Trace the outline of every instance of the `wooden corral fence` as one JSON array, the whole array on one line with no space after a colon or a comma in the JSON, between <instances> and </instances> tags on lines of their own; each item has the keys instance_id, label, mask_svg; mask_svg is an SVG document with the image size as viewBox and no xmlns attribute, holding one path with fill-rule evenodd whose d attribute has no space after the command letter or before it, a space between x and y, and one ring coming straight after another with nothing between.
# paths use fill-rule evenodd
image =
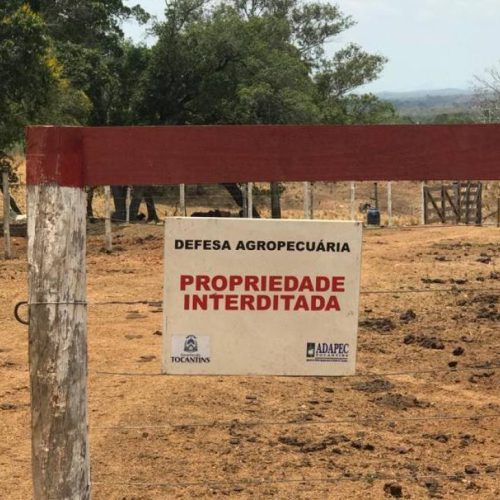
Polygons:
<instances>
[{"instance_id":1,"label":"wooden corral fence","mask_svg":"<svg viewBox=\"0 0 500 500\"><path fill-rule=\"evenodd\" d=\"M443 184L440 186L424 186L424 224L431 224L436 223L461 224L459 223L481 225L482 221L482 182L473 183L469 182L455 182L451 184Z\"/></svg>"},{"instance_id":2,"label":"wooden corral fence","mask_svg":"<svg viewBox=\"0 0 500 500\"><path fill-rule=\"evenodd\" d=\"M89 448L87 425L87 329L85 249L86 245L86 186L221 183L225 182L350 181L362 180L379 181L460 179L500 180L500 124L480 125L323 126L204 126L88 128L82 127L31 127L27 133L29 304L29 349L31 390L33 495L36 500L59 498L89 499L91 495Z\"/></svg>"}]
</instances>

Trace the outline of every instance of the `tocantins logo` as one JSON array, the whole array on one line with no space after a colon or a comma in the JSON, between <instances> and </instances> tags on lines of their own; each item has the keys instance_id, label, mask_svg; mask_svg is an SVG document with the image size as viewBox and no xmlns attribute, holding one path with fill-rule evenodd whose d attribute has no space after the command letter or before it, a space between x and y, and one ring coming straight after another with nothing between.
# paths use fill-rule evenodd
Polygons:
<instances>
[{"instance_id":1,"label":"tocantins logo","mask_svg":"<svg viewBox=\"0 0 500 500\"><path fill-rule=\"evenodd\" d=\"M201 335L188 334L190 335L172 335L171 363L197 363L201 364L206 363L210 363L210 337Z\"/></svg>"},{"instance_id":2,"label":"tocantins logo","mask_svg":"<svg viewBox=\"0 0 500 500\"><path fill-rule=\"evenodd\" d=\"M198 343L197 339L195 335L188 335L185 340L184 345L184 352L189 353L194 353L198 352Z\"/></svg>"}]
</instances>

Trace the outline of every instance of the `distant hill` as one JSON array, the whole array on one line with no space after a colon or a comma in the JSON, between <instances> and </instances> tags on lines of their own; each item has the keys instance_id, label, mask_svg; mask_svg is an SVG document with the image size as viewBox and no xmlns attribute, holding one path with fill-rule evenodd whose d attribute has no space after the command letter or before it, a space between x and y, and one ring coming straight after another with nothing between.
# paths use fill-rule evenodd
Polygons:
<instances>
[{"instance_id":1,"label":"distant hill","mask_svg":"<svg viewBox=\"0 0 500 500\"><path fill-rule=\"evenodd\" d=\"M428 97L441 97L464 96L472 96L472 91L466 89L448 88L444 89L429 89L409 91L394 92L388 91L384 91L377 93L378 97L385 100L405 100L420 99Z\"/></svg>"},{"instance_id":2,"label":"distant hill","mask_svg":"<svg viewBox=\"0 0 500 500\"><path fill-rule=\"evenodd\" d=\"M449 88L445 89L434 89L403 92L381 92L376 95L381 99L392 103L400 116L406 117L413 121L424 122L446 121L451 118L452 122L454 116L458 121L467 120L473 112L472 106L473 92L466 89L460 89Z\"/></svg>"}]
</instances>

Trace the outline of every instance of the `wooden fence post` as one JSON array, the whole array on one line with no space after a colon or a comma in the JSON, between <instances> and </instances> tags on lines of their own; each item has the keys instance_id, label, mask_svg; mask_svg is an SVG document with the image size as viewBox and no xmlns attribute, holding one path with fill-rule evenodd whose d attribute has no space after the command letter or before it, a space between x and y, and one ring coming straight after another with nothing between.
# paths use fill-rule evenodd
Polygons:
<instances>
[{"instance_id":1,"label":"wooden fence post","mask_svg":"<svg viewBox=\"0 0 500 500\"><path fill-rule=\"evenodd\" d=\"M253 182L249 182L247 185L247 211L248 209L247 217L249 218L253 218Z\"/></svg>"},{"instance_id":2,"label":"wooden fence post","mask_svg":"<svg viewBox=\"0 0 500 500\"><path fill-rule=\"evenodd\" d=\"M425 186L425 181L423 181L420 186L421 194L421 225L425 225L427 220L426 215L426 207Z\"/></svg>"},{"instance_id":3,"label":"wooden fence post","mask_svg":"<svg viewBox=\"0 0 500 500\"><path fill-rule=\"evenodd\" d=\"M111 213L111 195L110 186L104 186L105 200L105 248L107 252L112 252L112 236Z\"/></svg>"},{"instance_id":4,"label":"wooden fence post","mask_svg":"<svg viewBox=\"0 0 500 500\"><path fill-rule=\"evenodd\" d=\"M470 218L470 182L467 182L466 186L465 201L466 199L465 216L465 224L469 226Z\"/></svg>"},{"instance_id":5,"label":"wooden fence post","mask_svg":"<svg viewBox=\"0 0 500 500\"><path fill-rule=\"evenodd\" d=\"M130 222L130 215L131 195L131 187L127 185L126 192L125 208L126 212L126 223L129 224Z\"/></svg>"},{"instance_id":6,"label":"wooden fence post","mask_svg":"<svg viewBox=\"0 0 500 500\"><path fill-rule=\"evenodd\" d=\"M185 217L186 215L185 191L185 184L180 184L179 187L179 200L180 210L181 216Z\"/></svg>"},{"instance_id":7,"label":"wooden fence post","mask_svg":"<svg viewBox=\"0 0 500 500\"><path fill-rule=\"evenodd\" d=\"M351 182L350 187L350 208L351 220L355 220L355 188L355 182Z\"/></svg>"},{"instance_id":8,"label":"wooden fence post","mask_svg":"<svg viewBox=\"0 0 500 500\"><path fill-rule=\"evenodd\" d=\"M476 217L475 224L481 226L483 221L482 208L482 186L483 186L481 182L478 182L476 192Z\"/></svg>"},{"instance_id":9,"label":"wooden fence post","mask_svg":"<svg viewBox=\"0 0 500 500\"><path fill-rule=\"evenodd\" d=\"M70 499L88 500L91 496L87 412L86 283L85 256L86 234L86 194L84 189L51 185L28 185L28 240L29 326L29 350L31 393L33 498L37 500Z\"/></svg>"},{"instance_id":10,"label":"wooden fence post","mask_svg":"<svg viewBox=\"0 0 500 500\"><path fill-rule=\"evenodd\" d=\"M240 215L244 218L248 217L248 186L245 182L241 187L242 201L242 207L241 211L242 215Z\"/></svg>"},{"instance_id":11,"label":"wooden fence post","mask_svg":"<svg viewBox=\"0 0 500 500\"><path fill-rule=\"evenodd\" d=\"M303 182L304 190L304 218L311 220L313 219L313 197L312 186L310 182Z\"/></svg>"},{"instance_id":12,"label":"wooden fence post","mask_svg":"<svg viewBox=\"0 0 500 500\"><path fill-rule=\"evenodd\" d=\"M3 200L3 227L4 247L4 251L5 259L10 259L12 255L11 250L10 225L10 192L8 171L3 169L2 174Z\"/></svg>"},{"instance_id":13,"label":"wooden fence post","mask_svg":"<svg viewBox=\"0 0 500 500\"><path fill-rule=\"evenodd\" d=\"M441 220L442 224L446 224L446 189L444 184L442 180L440 195L441 197L441 206L442 218Z\"/></svg>"},{"instance_id":14,"label":"wooden fence post","mask_svg":"<svg viewBox=\"0 0 500 500\"><path fill-rule=\"evenodd\" d=\"M499 227L500 229L500 198L498 198L497 201L497 227Z\"/></svg>"},{"instance_id":15,"label":"wooden fence post","mask_svg":"<svg viewBox=\"0 0 500 500\"><path fill-rule=\"evenodd\" d=\"M388 226L392 226L392 183L390 180L387 184L387 200L388 220Z\"/></svg>"}]
</instances>

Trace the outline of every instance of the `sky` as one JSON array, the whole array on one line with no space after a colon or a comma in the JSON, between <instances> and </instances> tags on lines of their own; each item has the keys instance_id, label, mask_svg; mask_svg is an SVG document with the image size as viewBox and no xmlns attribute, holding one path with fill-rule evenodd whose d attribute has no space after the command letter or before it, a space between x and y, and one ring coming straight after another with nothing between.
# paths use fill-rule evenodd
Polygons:
<instances>
[{"instance_id":1,"label":"sky","mask_svg":"<svg viewBox=\"0 0 500 500\"><path fill-rule=\"evenodd\" d=\"M359 43L366 51L382 54L390 59L378 80L364 87L364 91L376 92L387 91L407 91L450 88L471 89L474 82L474 75L483 76L487 68L500 64L500 0L338 0L331 2L338 5L345 14L351 15L358 24L332 40L327 47L327 52L331 54L349 42ZM128 0L129 5L139 3L150 13L163 18L164 0ZM128 23L125 28L126 34L136 41L145 41L144 29Z\"/></svg>"}]
</instances>

